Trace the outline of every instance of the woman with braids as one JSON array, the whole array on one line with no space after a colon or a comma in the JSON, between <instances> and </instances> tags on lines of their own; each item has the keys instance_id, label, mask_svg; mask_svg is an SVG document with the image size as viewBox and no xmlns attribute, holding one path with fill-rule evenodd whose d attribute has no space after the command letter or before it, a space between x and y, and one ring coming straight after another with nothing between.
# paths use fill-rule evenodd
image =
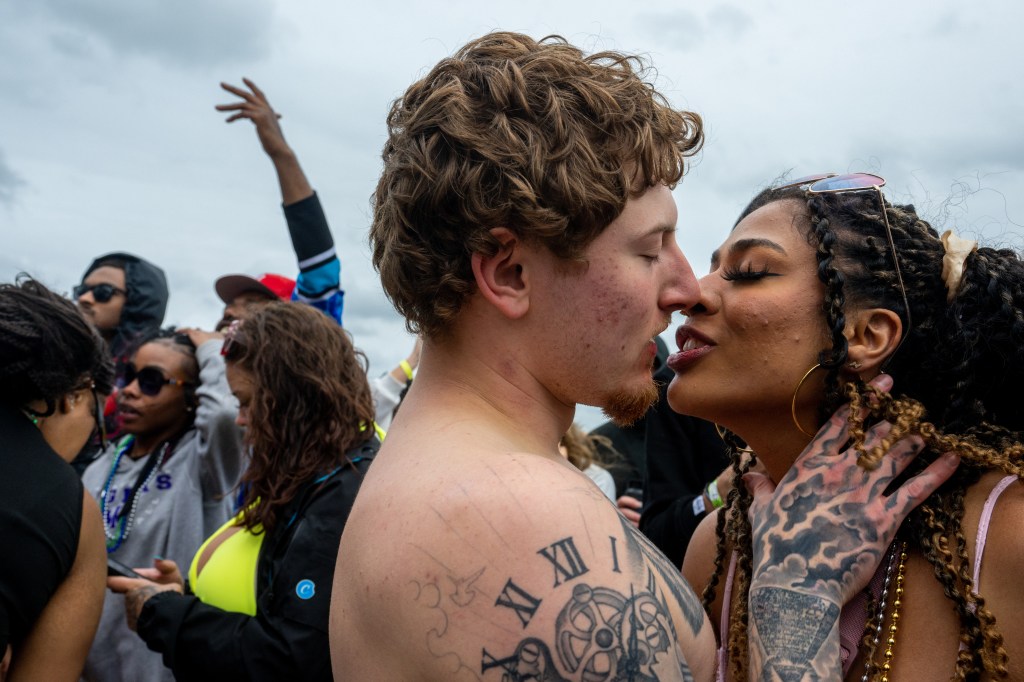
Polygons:
<instances>
[{"instance_id":1,"label":"woman with braids","mask_svg":"<svg viewBox=\"0 0 1024 682\"><path fill-rule=\"evenodd\" d=\"M144 339L125 366L125 383L117 397L122 439L109 445L84 473L83 484L99 502L103 518L108 557L126 566L152 566L155 559L187 562L209 534L230 518L236 509L231 491L236 487L243 467L241 433L235 422L239 407L228 386L222 354L223 335L192 329L175 331L167 328ZM86 663L85 676L87 680L144 682L174 679L162 665L159 655L151 651L128 630L124 621L124 598L108 592L96 638Z\"/></svg>"},{"instance_id":2,"label":"woman with braids","mask_svg":"<svg viewBox=\"0 0 1024 682\"><path fill-rule=\"evenodd\" d=\"M1024 562L1024 489L1020 484L1024 417L1017 391L1024 381L1024 265L1015 251L979 247L948 232L941 236L912 209L885 202L879 176L854 174L806 178L761 192L743 212L727 240L712 257L711 272L701 282L702 296L676 334L680 350L667 361L676 373L668 394L673 409L717 422L731 450L737 476L744 473L751 452L775 481L789 480L796 455L804 448L836 407L852 399L848 428L862 468L887 467L880 450L902 434L918 434L926 449L908 470L911 474L948 451L960 455L961 463L953 478L929 496L903 523L870 585L844 607L838 620L845 680L1024 679L1024 596L1018 581ZM748 522L751 495L742 484L730 492L725 508L701 524L684 562L684 574L703 597L724 648L721 679L747 679L748 629L760 623L760 614L747 611L753 537L762 523L756 510ZM830 507L812 485L796 490L791 503L811 514ZM885 439L864 438L865 424L882 419L894 425ZM805 544L829 541L813 532L796 540ZM805 566L808 582L814 580L814 561ZM752 473L755 486L766 482Z\"/></svg>"},{"instance_id":3,"label":"woman with braids","mask_svg":"<svg viewBox=\"0 0 1024 682\"><path fill-rule=\"evenodd\" d=\"M104 553L99 510L68 463L102 424L101 401L112 389L113 369L101 337L83 318L73 304L31 279L21 279L17 284L0 284L0 541L5 549L0 571L0 680L78 680L103 604Z\"/></svg>"},{"instance_id":4,"label":"woman with braids","mask_svg":"<svg viewBox=\"0 0 1024 682\"><path fill-rule=\"evenodd\" d=\"M244 427L252 459L242 481L242 511L206 541L191 561L187 592L177 565L171 561L158 562L155 569L139 570L154 581L111 577L110 584L117 591L127 592L127 621L151 649L162 653L165 664L182 680L332 680L327 635L334 562L342 531L361 481L379 445L372 400L365 373L365 359L338 325L316 309L290 303L271 303L232 325L224 348L229 383L240 404L238 423Z\"/></svg>"}]
</instances>

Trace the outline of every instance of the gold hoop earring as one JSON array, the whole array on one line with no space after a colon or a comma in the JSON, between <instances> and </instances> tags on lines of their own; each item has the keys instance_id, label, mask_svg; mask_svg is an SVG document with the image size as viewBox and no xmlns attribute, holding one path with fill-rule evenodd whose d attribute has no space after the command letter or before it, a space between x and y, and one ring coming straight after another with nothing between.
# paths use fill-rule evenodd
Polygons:
<instances>
[{"instance_id":1,"label":"gold hoop earring","mask_svg":"<svg viewBox=\"0 0 1024 682\"><path fill-rule=\"evenodd\" d=\"M799 391L803 384L813 372L821 367L820 363L815 363L803 376L798 383L793 393L791 403L791 413L793 422L800 432L810 437L814 437L815 433L809 433L803 429L798 420L796 410L796 402Z\"/></svg>"},{"instance_id":2,"label":"gold hoop earring","mask_svg":"<svg viewBox=\"0 0 1024 682\"><path fill-rule=\"evenodd\" d=\"M754 451L750 447L740 448L736 447L726 440L725 433L719 424L713 423L714 426L719 437L727 446L734 447L738 453L754 455Z\"/></svg>"}]
</instances>

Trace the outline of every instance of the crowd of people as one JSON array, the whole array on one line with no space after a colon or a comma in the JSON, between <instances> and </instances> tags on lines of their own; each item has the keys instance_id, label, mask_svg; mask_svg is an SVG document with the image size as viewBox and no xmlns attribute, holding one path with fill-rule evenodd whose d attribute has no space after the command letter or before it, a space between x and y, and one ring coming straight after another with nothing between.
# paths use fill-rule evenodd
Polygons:
<instances>
[{"instance_id":1,"label":"crowd of people","mask_svg":"<svg viewBox=\"0 0 1024 682\"><path fill-rule=\"evenodd\" d=\"M418 340L408 356L376 378L342 324L341 262L323 209L265 94L252 82L221 86L237 100L217 107L230 121L250 120L276 173L298 274L224 275L213 284L226 309L208 330L163 325L170 287L159 266L124 251L96 257L69 299L26 275L0 286L0 534L9 550L0 567L0 680L407 680L458 681L1023 679L1024 633L1015 616L1024 547L1015 531L1024 517L1024 419L1012 392L1024 375L1024 263L1014 250L989 248L933 228L909 205L890 204L877 175L827 173L774 183L752 198L698 282L675 240L676 206L671 192L704 142L700 116L671 107L649 82L649 64L621 52L586 53L562 39L496 32L472 41L434 67L392 104L370 231L373 259L385 291ZM601 406L611 421L587 434L573 420L577 403ZM686 316L671 350L659 338L677 310Z\"/></svg>"}]
</instances>

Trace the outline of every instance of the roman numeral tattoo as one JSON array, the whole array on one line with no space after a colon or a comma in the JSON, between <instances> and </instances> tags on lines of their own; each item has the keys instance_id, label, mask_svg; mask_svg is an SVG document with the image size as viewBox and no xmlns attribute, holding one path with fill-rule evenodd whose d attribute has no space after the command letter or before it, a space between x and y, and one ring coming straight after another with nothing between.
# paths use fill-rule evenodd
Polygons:
<instances>
[{"instance_id":1,"label":"roman numeral tattoo","mask_svg":"<svg viewBox=\"0 0 1024 682\"><path fill-rule=\"evenodd\" d=\"M542 600L531 595L509 579L506 583L500 595L494 605L512 609L520 619L524 630L540 605Z\"/></svg>"},{"instance_id":2,"label":"roman numeral tattoo","mask_svg":"<svg viewBox=\"0 0 1024 682\"><path fill-rule=\"evenodd\" d=\"M621 573L619 565L618 555L617 550L617 538L614 536L609 536L611 543L611 548L613 564L613 571L617 573Z\"/></svg>"},{"instance_id":3,"label":"roman numeral tattoo","mask_svg":"<svg viewBox=\"0 0 1024 682\"><path fill-rule=\"evenodd\" d=\"M508 672L514 672L519 658L517 654L501 659L497 659L484 648L482 652L481 671L481 675L492 669L498 667L504 668Z\"/></svg>"},{"instance_id":4,"label":"roman numeral tattoo","mask_svg":"<svg viewBox=\"0 0 1024 682\"><path fill-rule=\"evenodd\" d=\"M572 537L567 537L537 552L552 564L555 572L553 586L557 587L563 583L576 578L588 572L589 568L585 564L576 548Z\"/></svg>"}]
</instances>

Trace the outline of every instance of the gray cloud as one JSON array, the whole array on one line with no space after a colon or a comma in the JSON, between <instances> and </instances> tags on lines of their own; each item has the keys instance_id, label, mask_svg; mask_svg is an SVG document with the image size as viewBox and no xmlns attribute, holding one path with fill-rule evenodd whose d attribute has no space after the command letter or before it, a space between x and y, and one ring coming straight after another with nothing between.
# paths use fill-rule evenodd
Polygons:
<instances>
[{"instance_id":1,"label":"gray cloud","mask_svg":"<svg viewBox=\"0 0 1024 682\"><path fill-rule=\"evenodd\" d=\"M730 35L736 37L744 33L753 25L753 21L749 15L737 7L732 5L719 5L712 9L708 14L709 25Z\"/></svg>"},{"instance_id":2,"label":"gray cloud","mask_svg":"<svg viewBox=\"0 0 1024 682\"><path fill-rule=\"evenodd\" d=\"M14 204L17 190L26 184L24 180L9 166L2 151L0 151L0 204L2 204L10 206Z\"/></svg>"},{"instance_id":3,"label":"gray cloud","mask_svg":"<svg viewBox=\"0 0 1024 682\"><path fill-rule=\"evenodd\" d=\"M145 55L178 67L212 66L257 60L269 56L274 9L273 0L182 0L170 3L159 0L41 0L39 6L46 7L66 29L51 36L55 48L69 55L89 53L88 40L101 43L116 53ZM67 31L79 32L78 38L69 35Z\"/></svg>"},{"instance_id":4,"label":"gray cloud","mask_svg":"<svg viewBox=\"0 0 1024 682\"><path fill-rule=\"evenodd\" d=\"M681 8L666 12L651 12L640 14L635 21L637 28L680 51L689 51L698 48L708 39L735 39L747 32L754 22L747 13L735 6L726 4L715 7L703 18L691 11Z\"/></svg>"}]
</instances>

